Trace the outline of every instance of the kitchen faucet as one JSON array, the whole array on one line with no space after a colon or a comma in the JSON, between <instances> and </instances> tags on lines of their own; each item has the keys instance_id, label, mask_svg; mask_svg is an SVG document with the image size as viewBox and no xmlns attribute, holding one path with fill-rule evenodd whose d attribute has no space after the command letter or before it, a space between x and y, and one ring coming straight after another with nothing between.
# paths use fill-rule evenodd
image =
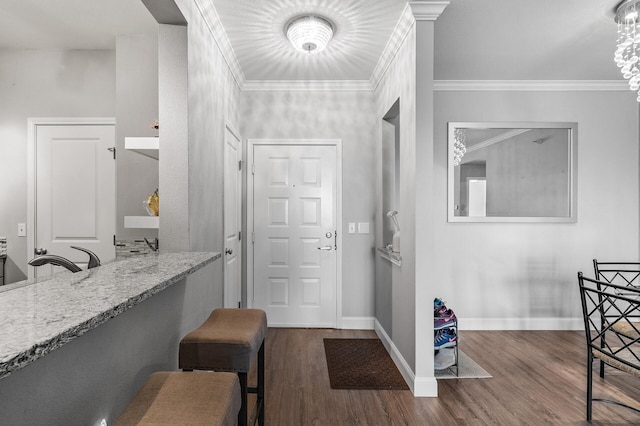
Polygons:
<instances>
[{"instance_id":1,"label":"kitchen faucet","mask_svg":"<svg viewBox=\"0 0 640 426\"><path fill-rule=\"evenodd\" d=\"M36 257L27 263L32 266L39 266L47 264L50 264L63 267L74 273L82 270L81 268L71 261L63 257L55 255L44 254ZM74 246L69 247L85 252L89 255L88 269L94 268L100 265L100 261L97 255L87 249Z\"/></svg>"},{"instance_id":2,"label":"kitchen faucet","mask_svg":"<svg viewBox=\"0 0 640 426\"><path fill-rule=\"evenodd\" d=\"M101 265L100 260L96 254L89 250L81 247L74 246L70 246L70 249L71 248L82 251L88 254L89 256L88 269L91 269L97 267Z\"/></svg>"},{"instance_id":3,"label":"kitchen faucet","mask_svg":"<svg viewBox=\"0 0 640 426\"><path fill-rule=\"evenodd\" d=\"M79 266L67 259L60 256L54 255L45 254L36 257L28 262L29 265L34 266L39 266L47 264L50 264L63 267L74 273L82 270Z\"/></svg>"}]
</instances>

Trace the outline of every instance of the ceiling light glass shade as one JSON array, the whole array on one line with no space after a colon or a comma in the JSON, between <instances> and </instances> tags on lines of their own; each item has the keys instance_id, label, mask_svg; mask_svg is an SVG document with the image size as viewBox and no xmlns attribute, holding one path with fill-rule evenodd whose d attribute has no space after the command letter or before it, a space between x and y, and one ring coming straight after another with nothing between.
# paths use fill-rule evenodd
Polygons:
<instances>
[{"instance_id":1,"label":"ceiling light glass shade","mask_svg":"<svg viewBox=\"0 0 640 426\"><path fill-rule=\"evenodd\" d=\"M618 29L617 46L614 57L614 61L620 69L623 76L629 82L629 89L638 94L637 100L640 101L640 24L638 12L640 12L640 0L626 0L619 5L616 11L615 21L618 23Z\"/></svg>"},{"instance_id":2,"label":"ceiling light glass shade","mask_svg":"<svg viewBox=\"0 0 640 426\"><path fill-rule=\"evenodd\" d=\"M299 51L311 54L315 54L321 52L332 38L334 33L332 24L327 20L318 16L303 16L293 19L286 27L286 35L293 47Z\"/></svg>"}]
</instances>

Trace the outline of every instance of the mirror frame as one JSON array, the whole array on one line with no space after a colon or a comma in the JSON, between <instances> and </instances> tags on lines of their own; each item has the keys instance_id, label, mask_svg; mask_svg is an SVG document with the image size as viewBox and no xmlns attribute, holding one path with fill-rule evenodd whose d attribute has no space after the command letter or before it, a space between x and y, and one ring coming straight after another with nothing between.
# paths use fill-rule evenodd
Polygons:
<instances>
[{"instance_id":1,"label":"mirror frame","mask_svg":"<svg viewBox=\"0 0 640 426\"><path fill-rule=\"evenodd\" d=\"M448 122L447 152L448 158L447 166L448 178L447 208L448 214L448 222L459 222L482 223L500 222L515 223L519 222L536 223L577 223L577 138L577 131L578 123L574 122ZM506 217L492 216L488 217L472 216L459 216L455 215L453 150L454 132L456 128L479 129L537 129L544 128L569 130L569 171L568 175L570 180L569 209L569 216L542 217Z\"/></svg>"}]
</instances>

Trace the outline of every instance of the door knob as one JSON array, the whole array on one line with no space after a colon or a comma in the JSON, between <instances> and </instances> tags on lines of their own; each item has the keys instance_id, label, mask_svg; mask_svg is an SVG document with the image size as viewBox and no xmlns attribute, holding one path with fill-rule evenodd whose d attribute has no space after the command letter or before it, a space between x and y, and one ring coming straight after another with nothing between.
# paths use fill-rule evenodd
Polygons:
<instances>
[{"instance_id":1,"label":"door knob","mask_svg":"<svg viewBox=\"0 0 640 426\"><path fill-rule=\"evenodd\" d=\"M47 249L40 248L36 248L35 250L34 248L34 254L38 256L42 255L46 255L47 253Z\"/></svg>"},{"instance_id":2,"label":"door knob","mask_svg":"<svg viewBox=\"0 0 640 426\"><path fill-rule=\"evenodd\" d=\"M329 246L319 247L318 246L318 250L321 250L328 251L332 250L332 246L328 245Z\"/></svg>"},{"instance_id":3,"label":"door knob","mask_svg":"<svg viewBox=\"0 0 640 426\"><path fill-rule=\"evenodd\" d=\"M226 249L225 250L225 254L229 255L233 254L233 250L228 248Z\"/></svg>"}]
</instances>

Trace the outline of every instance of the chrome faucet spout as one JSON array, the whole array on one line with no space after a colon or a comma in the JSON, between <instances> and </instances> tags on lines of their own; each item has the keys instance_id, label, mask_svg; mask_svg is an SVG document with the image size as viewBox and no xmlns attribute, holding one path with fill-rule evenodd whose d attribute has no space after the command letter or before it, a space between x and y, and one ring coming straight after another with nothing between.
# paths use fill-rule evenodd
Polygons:
<instances>
[{"instance_id":1,"label":"chrome faucet spout","mask_svg":"<svg viewBox=\"0 0 640 426\"><path fill-rule=\"evenodd\" d=\"M74 263L67 259L60 256L47 254L35 257L35 258L28 262L29 265L34 266L41 266L47 264L51 264L56 266L60 266L65 268L72 272L79 272L83 270Z\"/></svg>"},{"instance_id":2,"label":"chrome faucet spout","mask_svg":"<svg viewBox=\"0 0 640 426\"><path fill-rule=\"evenodd\" d=\"M89 255L88 269L92 269L93 268L98 267L101 265L100 260L96 254L89 250L85 248L74 246L70 246L70 248L82 251Z\"/></svg>"}]
</instances>

